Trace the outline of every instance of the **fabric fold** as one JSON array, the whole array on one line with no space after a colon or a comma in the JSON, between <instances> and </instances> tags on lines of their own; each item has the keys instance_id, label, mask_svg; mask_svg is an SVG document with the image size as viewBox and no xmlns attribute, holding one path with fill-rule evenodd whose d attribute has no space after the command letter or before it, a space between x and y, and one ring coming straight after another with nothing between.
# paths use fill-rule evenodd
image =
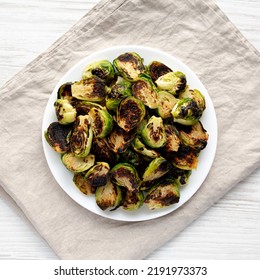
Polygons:
<instances>
[{"instance_id":1,"label":"fabric fold","mask_svg":"<svg viewBox=\"0 0 260 280\"><path fill-rule=\"evenodd\" d=\"M259 166L260 158L260 148L259 144L260 134L259 120L260 114L258 109L260 81L258 75L260 68L260 55L246 40L212 1L188 0L131 0L107 0L99 3L90 13L85 16L52 46L15 76L2 88L0 94L1 126L0 149L2 157L0 164L0 184L14 200L41 235L61 259L141 259L178 234L227 192ZM41 128L44 111L51 93L60 78L78 61L96 51L122 44L140 45L157 48L179 58L196 73L207 89L215 107L218 121L218 145L215 160L209 174L200 189L190 200L177 210L166 216L149 221L129 223L110 220L93 214L76 203L60 188L52 176L45 159L41 141Z\"/></svg>"}]
</instances>

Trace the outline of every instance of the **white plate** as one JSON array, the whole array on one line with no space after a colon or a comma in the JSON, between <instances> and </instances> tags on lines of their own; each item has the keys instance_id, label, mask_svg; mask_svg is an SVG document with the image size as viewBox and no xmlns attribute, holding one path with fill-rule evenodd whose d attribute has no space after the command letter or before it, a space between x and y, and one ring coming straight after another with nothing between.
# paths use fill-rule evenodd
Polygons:
<instances>
[{"instance_id":1,"label":"white plate","mask_svg":"<svg viewBox=\"0 0 260 280\"><path fill-rule=\"evenodd\" d=\"M193 71L179 60L168 54L158 50L146 47L134 46L118 46L100 51L92 54L82 60L69 70L60 80L54 89L47 104L43 120L42 129L42 137L44 152L50 169L54 177L63 190L80 205L93 212L104 217L116 220L127 221L142 221L157 218L167 214L177 209L190 199L199 188L205 179L212 165L215 154L217 142L217 122L214 107L208 92ZM180 71L186 74L188 84L192 89L197 88L204 94L206 102L206 108L201 119L204 127L209 134L209 138L207 146L200 154L198 167L196 171L193 171L188 184L181 188L181 195L179 203L173 205L162 209L154 210L149 210L145 205L137 211L127 211L120 208L115 211L102 211L95 202L95 196L87 196L80 192L74 184L72 180L73 174L65 168L60 159L60 155L49 146L44 137L44 132L52 121L57 121L53 104L57 97L57 91L60 86L65 83L80 80L84 67L91 62L104 59L111 61L122 53L132 51L137 52L144 60L145 65L149 64L151 61L156 60L165 64L175 71Z\"/></svg>"}]
</instances>

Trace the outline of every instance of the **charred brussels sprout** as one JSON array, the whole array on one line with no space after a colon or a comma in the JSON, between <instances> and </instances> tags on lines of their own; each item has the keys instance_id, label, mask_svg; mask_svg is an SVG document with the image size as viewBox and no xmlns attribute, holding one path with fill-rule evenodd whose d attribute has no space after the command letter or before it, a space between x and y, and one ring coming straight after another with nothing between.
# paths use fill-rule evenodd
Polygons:
<instances>
[{"instance_id":1,"label":"charred brussels sprout","mask_svg":"<svg viewBox=\"0 0 260 280\"><path fill-rule=\"evenodd\" d=\"M170 177L175 180L175 182L179 185L177 186L182 186L187 184L189 180L189 178L192 173L192 171L190 170L184 170L174 167L172 167L170 171L167 175L169 174L169 178Z\"/></svg>"},{"instance_id":2,"label":"charred brussels sprout","mask_svg":"<svg viewBox=\"0 0 260 280\"><path fill-rule=\"evenodd\" d=\"M73 83L71 87L72 95L73 97L78 99L79 100L83 100L95 102L99 102L105 99L106 94L107 92L107 88L104 82L100 79L95 77L90 77L92 78L85 79L78 82Z\"/></svg>"},{"instance_id":3,"label":"charred brussels sprout","mask_svg":"<svg viewBox=\"0 0 260 280\"><path fill-rule=\"evenodd\" d=\"M132 131L127 132L121 128L119 126L115 125L111 133L108 135L107 140L108 145L113 152L117 154L123 153L131 144L132 141L135 137L135 133Z\"/></svg>"},{"instance_id":4,"label":"charred brussels sprout","mask_svg":"<svg viewBox=\"0 0 260 280\"><path fill-rule=\"evenodd\" d=\"M80 158L76 156L72 152L68 152L64 154L63 154L61 158L62 161L66 168L74 173L83 172L87 170L94 165L95 160L95 156L91 154L83 158Z\"/></svg>"},{"instance_id":5,"label":"charred brussels sprout","mask_svg":"<svg viewBox=\"0 0 260 280\"><path fill-rule=\"evenodd\" d=\"M117 185L126 188L128 191L133 192L137 192L141 182L135 167L127 163L119 163L111 169L110 176L111 181Z\"/></svg>"},{"instance_id":6,"label":"charred brussels sprout","mask_svg":"<svg viewBox=\"0 0 260 280\"><path fill-rule=\"evenodd\" d=\"M143 60L137 53L133 52L129 52L122 54L116 58L113 62L113 63L115 67L118 71L121 76L122 76L127 80L132 82L137 80L139 75L143 73L145 73L145 67L143 63Z\"/></svg>"},{"instance_id":7,"label":"charred brussels sprout","mask_svg":"<svg viewBox=\"0 0 260 280\"><path fill-rule=\"evenodd\" d=\"M52 122L47 129L44 134L46 140L51 147L58 153L63 153L67 152L70 148L69 142L68 140L68 136L72 128L72 126L64 126L57 122Z\"/></svg>"},{"instance_id":8,"label":"charred brussels sprout","mask_svg":"<svg viewBox=\"0 0 260 280\"><path fill-rule=\"evenodd\" d=\"M102 61L97 61L90 64L85 67L82 77L83 79L87 79L94 76L98 77L106 83L108 83L114 78L115 72L113 65L107 60L100 60Z\"/></svg>"},{"instance_id":9,"label":"charred brussels sprout","mask_svg":"<svg viewBox=\"0 0 260 280\"><path fill-rule=\"evenodd\" d=\"M153 82L149 76L145 74L141 74L136 82L133 83L132 88L133 94L136 98L140 100L148 107L152 109L157 108L157 91L156 87L153 83Z\"/></svg>"},{"instance_id":10,"label":"charred brussels sprout","mask_svg":"<svg viewBox=\"0 0 260 280\"><path fill-rule=\"evenodd\" d=\"M158 94L158 98L157 105L158 103L157 111L158 115L164 119L172 117L171 116L171 112L175 104L177 103L178 99L177 99L170 93L166 91L160 91Z\"/></svg>"},{"instance_id":11,"label":"charred brussels sprout","mask_svg":"<svg viewBox=\"0 0 260 280\"><path fill-rule=\"evenodd\" d=\"M165 125L165 129L167 142L164 148L166 152L174 152L178 151L179 147L181 143L181 139L180 138L179 133L175 126L171 125Z\"/></svg>"},{"instance_id":12,"label":"charred brussels sprout","mask_svg":"<svg viewBox=\"0 0 260 280\"><path fill-rule=\"evenodd\" d=\"M103 210L106 210L107 208L116 207L120 204L122 200L122 196L121 189L117 186L113 184L109 179L108 181L106 184L106 185L98 187L95 193L96 202L99 207Z\"/></svg>"},{"instance_id":13,"label":"charred brussels sprout","mask_svg":"<svg viewBox=\"0 0 260 280\"><path fill-rule=\"evenodd\" d=\"M180 92L184 90L186 86L186 76L181 72L170 72L158 78L155 82L160 90L166 90L177 96L181 93Z\"/></svg>"},{"instance_id":14,"label":"charred brussels sprout","mask_svg":"<svg viewBox=\"0 0 260 280\"><path fill-rule=\"evenodd\" d=\"M100 104L92 102L86 101L80 101L76 102L73 102L72 104L75 108L77 112L77 116L82 115L87 115L89 112L93 107L96 108L101 109L103 108Z\"/></svg>"},{"instance_id":15,"label":"charred brussels sprout","mask_svg":"<svg viewBox=\"0 0 260 280\"><path fill-rule=\"evenodd\" d=\"M86 195L90 195L95 193L96 189L96 188L91 186L85 177L85 174L83 173L75 173L73 177L73 181L76 186L80 191Z\"/></svg>"},{"instance_id":16,"label":"charred brussels sprout","mask_svg":"<svg viewBox=\"0 0 260 280\"><path fill-rule=\"evenodd\" d=\"M121 102L118 108L117 113L117 124L123 129L128 132L134 128L142 121L145 116L146 111L145 108L144 104L139 100L133 97L128 97L121 101Z\"/></svg>"},{"instance_id":17,"label":"charred brussels sprout","mask_svg":"<svg viewBox=\"0 0 260 280\"><path fill-rule=\"evenodd\" d=\"M119 104L123 99L132 95L131 84L131 83L123 79L119 81L113 86L112 85L111 91L107 94L106 99L106 105L107 109L112 111L116 112L117 108L118 108Z\"/></svg>"},{"instance_id":18,"label":"charred brussels sprout","mask_svg":"<svg viewBox=\"0 0 260 280\"><path fill-rule=\"evenodd\" d=\"M149 73L151 78L152 78L153 82L154 82L160 77L170 72L173 72L169 67L162 63L157 61L152 61L148 66Z\"/></svg>"},{"instance_id":19,"label":"charred brussels sprout","mask_svg":"<svg viewBox=\"0 0 260 280\"><path fill-rule=\"evenodd\" d=\"M97 162L94 166L89 169L86 174L85 177L90 185L93 187L97 187L102 186L106 184L108 179L108 174L110 170L109 164L105 162Z\"/></svg>"},{"instance_id":20,"label":"charred brussels sprout","mask_svg":"<svg viewBox=\"0 0 260 280\"><path fill-rule=\"evenodd\" d=\"M138 153L151 158L155 158L160 156L160 154L154 150L150 149L147 148L142 142L139 137L136 137L132 143L132 146L134 150Z\"/></svg>"},{"instance_id":21,"label":"charred brussels sprout","mask_svg":"<svg viewBox=\"0 0 260 280\"><path fill-rule=\"evenodd\" d=\"M173 204L178 203L180 198L180 192L178 187L174 180L170 179L164 179L156 184L155 186L150 189L146 197L145 202L147 205L149 209L157 209L172 205Z\"/></svg>"},{"instance_id":22,"label":"charred brussels sprout","mask_svg":"<svg viewBox=\"0 0 260 280\"><path fill-rule=\"evenodd\" d=\"M68 83L62 84L59 88L58 90L57 99L66 99L70 100L74 97L72 97L71 89L71 85L74 84L70 82Z\"/></svg>"},{"instance_id":23,"label":"charred brussels sprout","mask_svg":"<svg viewBox=\"0 0 260 280\"><path fill-rule=\"evenodd\" d=\"M143 204L144 200L144 196L142 192L136 192L138 193L126 191L125 197L124 197L123 201L122 206L124 210L129 210L131 211L139 209Z\"/></svg>"},{"instance_id":24,"label":"charred brussels sprout","mask_svg":"<svg viewBox=\"0 0 260 280\"><path fill-rule=\"evenodd\" d=\"M76 110L70 103L67 99L57 99L54 104L57 118L59 123L65 125L74 122L76 118L77 112Z\"/></svg>"},{"instance_id":25,"label":"charred brussels sprout","mask_svg":"<svg viewBox=\"0 0 260 280\"><path fill-rule=\"evenodd\" d=\"M163 147L166 143L166 135L164 127L162 118L160 117L152 116L148 121L147 125L143 128L141 135L143 140L145 144L152 148L158 148Z\"/></svg>"},{"instance_id":26,"label":"charred brussels sprout","mask_svg":"<svg viewBox=\"0 0 260 280\"><path fill-rule=\"evenodd\" d=\"M93 137L93 133L92 129L90 125L89 117L88 115L84 116L78 116L77 118L73 130L70 136L70 146L71 150L76 156L81 157L85 157L89 154Z\"/></svg>"},{"instance_id":27,"label":"charred brussels sprout","mask_svg":"<svg viewBox=\"0 0 260 280\"><path fill-rule=\"evenodd\" d=\"M144 182L148 181L152 181L161 177L167 173L170 169L171 165L170 164L165 158L161 157L157 157L152 161L150 163L146 169L143 175L143 180Z\"/></svg>"},{"instance_id":28,"label":"charred brussels sprout","mask_svg":"<svg viewBox=\"0 0 260 280\"><path fill-rule=\"evenodd\" d=\"M179 98L190 98L194 100L202 111L204 111L206 107L205 98L204 96L199 90L195 89L194 90L190 89L187 86L187 89L179 95Z\"/></svg>"},{"instance_id":29,"label":"charred brussels sprout","mask_svg":"<svg viewBox=\"0 0 260 280\"><path fill-rule=\"evenodd\" d=\"M183 98L178 101L175 105L172 111L173 120L178 123L185 125L192 125L199 121L201 117L203 112L196 102L193 99L189 98Z\"/></svg>"},{"instance_id":30,"label":"charred brussels sprout","mask_svg":"<svg viewBox=\"0 0 260 280\"><path fill-rule=\"evenodd\" d=\"M197 168L198 161L198 157L197 152L188 146L182 145L181 145L178 150L178 151L173 153L171 156L171 161L174 166L180 169L187 170L192 170Z\"/></svg>"},{"instance_id":31,"label":"charred brussels sprout","mask_svg":"<svg viewBox=\"0 0 260 280\"><path fill-rule=\"evenodd\" d=\"M111 131L113 127L113 118L108 112L106 109L107 108L101 108L103 109L92 107L89 112L89 116L91 120L91 126L93 130L94 136L98 138L102 138L109 134Z\"/></svg>"}]
</instances>

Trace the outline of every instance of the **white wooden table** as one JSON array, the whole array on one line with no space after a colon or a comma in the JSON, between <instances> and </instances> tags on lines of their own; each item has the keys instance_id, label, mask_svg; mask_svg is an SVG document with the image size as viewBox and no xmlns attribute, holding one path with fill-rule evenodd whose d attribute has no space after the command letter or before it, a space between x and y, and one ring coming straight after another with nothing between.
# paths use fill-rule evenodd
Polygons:
<instances>
[{"instance_id":1,"label":"white wooden table","mask_svg":"<svg viewBox=\"0 0 260 280\"><path fill-rule=\"evenodd\" d=\"M149 256L148 259L260 259L260 168L242 182L175 238ZM79 0L75 1L67 0L0 0L0 86L48 47L100 0ZM57 257L24 216L13 206L7 203L0 191L0 259L57 259ZM260 0L216 0L217 3L244 35L256 48L260 51Z\"/></svg>"}]
</instances>

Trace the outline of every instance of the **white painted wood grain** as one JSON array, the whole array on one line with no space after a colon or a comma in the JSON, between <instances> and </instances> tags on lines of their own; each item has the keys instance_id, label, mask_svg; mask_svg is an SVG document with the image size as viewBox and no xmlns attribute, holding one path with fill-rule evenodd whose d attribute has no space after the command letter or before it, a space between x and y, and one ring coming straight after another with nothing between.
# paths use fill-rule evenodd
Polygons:
<instances>
[{"instance_id":1,"label":"white painted wood grain","mask_svg":"<svg viewBox=\"0 0 260 280\"><path fill-rule=\"evenodd\" d=\"M147 259L260 259L260 169L257 169L254 173L236 187L210 209L175 238L150 255ZM79 0L75 1L65 0L0 0L0 86L48 47L65 32L90 9L99 1L97 0ZM14 206L10 206L0 192L0 259L56 259L56 256L23 215ZM217 0L216 2L243 34L256 47L260 51L260 0Z\"/></svg>"}]
</instances>

